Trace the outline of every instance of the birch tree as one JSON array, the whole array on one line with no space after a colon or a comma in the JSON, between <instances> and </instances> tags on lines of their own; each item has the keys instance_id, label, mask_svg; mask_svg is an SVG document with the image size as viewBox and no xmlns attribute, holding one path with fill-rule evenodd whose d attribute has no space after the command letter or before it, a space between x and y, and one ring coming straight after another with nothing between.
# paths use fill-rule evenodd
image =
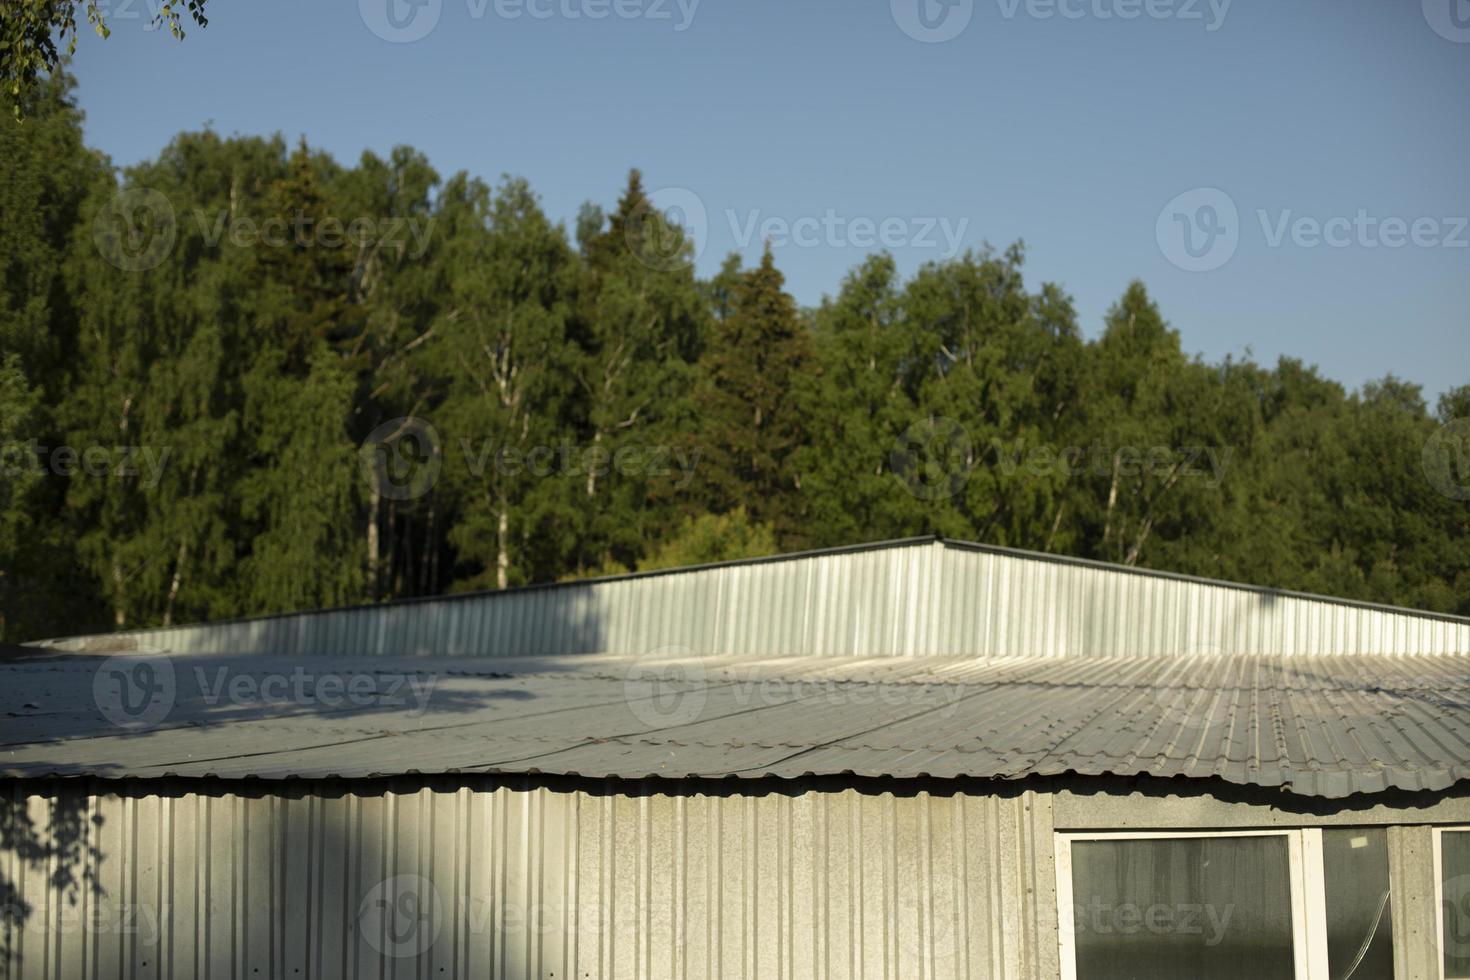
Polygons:
<instances>
[{"instance_id":1,"label":"birch tree","mask_svg":"<svg viewBox=\"0 0 1470 980\"><path fill-rule=\"evenodd\" d=\"M575 360L567 335L574 257L562 230L550 224L524 181L506 180L496 191L462 174L447 182L441 214L450 294L430 338L417 353L438 395L428 414L445 444L443 480L457 506L458 522L449 534L465 573L461 584L504 588L553 575L560 552L572 546L567 484L558 455L574 434L569 416Z\"/></svg>"}]
</instances>

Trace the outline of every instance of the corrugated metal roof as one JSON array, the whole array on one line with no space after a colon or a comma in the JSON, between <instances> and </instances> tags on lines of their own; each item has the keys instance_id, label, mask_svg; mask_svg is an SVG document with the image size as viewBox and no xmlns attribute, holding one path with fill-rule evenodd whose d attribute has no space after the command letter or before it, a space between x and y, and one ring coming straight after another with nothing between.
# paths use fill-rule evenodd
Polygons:
<instances>
[{"instance_id":1,"label":"corrugated metal roof","mask_svg":"<svg viewBox=\"0 0 1470 980\"><path fill-rule=\"evenodd\" d=\"M614 578L57 641L60 648L80 649L119 645L186 653L526 656L613 652L638 654L671 644L704 654L758 655L789 650L819 656L1116 657L1217 653L1240 654L1470 654L1470 619L1163 573L1037 553L924 538Z\"/></svg>"},{"instance_id":2,"label":"corrugated metal roof","mask_svg":"<svg viewBox=\"0 0 1470 980\"><path fill-rule=\"evenodd\" d=\"M231 658L218 656L94 658L62 656L0 666L1 774L18 778L56 775L304 778L367 777L413 773L551 773L601 777L794 777L828 775L1014 778L1058 774L1206 777L1330 798L1392 789L1440 791L1470 774L1470 658L1211 656L1055 660L736 658L663 654L643 657L595 656L495 660ZM153 724L132 732L134 718Z\"/></svg>"}]
</instances>

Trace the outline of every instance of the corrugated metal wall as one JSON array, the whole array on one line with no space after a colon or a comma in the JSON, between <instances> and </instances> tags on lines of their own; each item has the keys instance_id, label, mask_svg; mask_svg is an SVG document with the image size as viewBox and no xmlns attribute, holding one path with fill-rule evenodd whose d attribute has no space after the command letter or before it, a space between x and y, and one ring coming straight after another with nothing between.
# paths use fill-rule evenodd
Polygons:
<instances>
[{"instance_id":1,"label":"corrugated metal wall","mask_svg":"<svg viewBox=\"0 0 1470 980\"><path fill-rule=\"evenodd\" d=\"M1001 797L872 794L800 784L742 787L740 795L709 796L671 782L663 792L556 791L528 784L414 789L362 796L309 785L290 797L91 787L73 781L64 788L9 785L0 874L29 914L0 938L6 978L118 977L303 978L315 977L686 978L989 978L1009 980L1058 976L1050 797L1016 789ZM79 882L69 889L56 876L71 866Z\"/></svg>"},{"instance_id":2,"label":"corrugated metal wall","mask_svg":"<svg viewBox=\"0 0 1470 980\"><path fill-rule=\"evenodd\" d=\"M1439 980L1441 964L1439 950L1438 921L1441 911L1433 884L1440 874L1434 863L1432 828L1426 825L1390 826L1387 831L1390 854L1391 893L1395 896L1392 917L1395 969L1395 977L1429 980Z\"/></svg>"},{"instance_id":3,"label":"corrugated metal wall","mask_svg":"<svg viewBox=\"0 0 1470 980\"><path fill-rule=\"evenodd\" d=\"M1470 621L1272 592L948 543L924 541L663 574L517 591L130 633L140 647L183 652L350 654L546 655L593 652L642 653L668 645L701 653L776 655L1126 656L1191 653L1410 654L1470 653Z\"/></svg>"}]
</instances>

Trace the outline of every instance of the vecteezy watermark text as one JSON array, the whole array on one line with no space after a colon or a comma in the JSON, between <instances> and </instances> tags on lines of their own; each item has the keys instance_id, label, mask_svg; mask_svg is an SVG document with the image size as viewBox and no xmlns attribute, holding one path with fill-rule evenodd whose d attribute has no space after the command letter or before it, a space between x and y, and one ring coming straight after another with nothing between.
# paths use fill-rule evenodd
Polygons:
<instances>
[{"instance_id":1,"label":"vecteezy watermark text","mask_svg":"<svg viewBox=\"0 0 1470 980\"><path fill-rule=\"evenodd\" d=\"M727 209L725 213L731 235L739 248L746 249L759 240L774 248L792 246L797 248L922 249L938 251L941 258L950 259L958 254L969 224L968 217L953 221L947 217L889 217L845 216L828 207L821 215L807 215L794 218L772 215L764 216L759 208L741 215L736 209Z\"/></svg>"},{"instance_id":2,"label":"vecteezy watermark text","mask_svg":"<svg viewBox=\"0 0 1470 980\"><path fill-rule=\"evenodd\" d=\"M237 248L314 248L331 249L381 247L415 259L422 257L429 247L435 219L431 217L382 216L320 217L301 212L257 218L227 209L194 208L190 213L196 235L211 250L227 243ZM173 251L181 234L180 221L168 196L152 188L134 187L120 191L95 215L92 240L100 255L122 271L141 272L157 268Z\"/></svg>"},{"instance_id":3,"label":"vecteezy watermark text","mask_svg":"<svg viewBox=\"0 0 1470 980\"><path fill-rule=\"evenodd\" d=\"M717 677L711 678L701 659L682 646L664 646L631 660L624 673L624 698L632 714L649 728L661 730L692 724L707 715L711 688L720 689L720 712L745 711L757 706L798 705L816 708L844 705L863 707L914 707L929 710L935 718L950 718L968 692L962 684L884 683L828 677L788 677L748 668L721 667Z\"/></svg>"},{"instance_id":4,"label":"vecteezy watermark text","mask_svg":"<svg viewBox=\"0 0 1470 980\"><path fill-rule=\"evenodd\" d=\"M479 20L489 7L499 19L517 20L523 17L535 20L565 19L598 21L607 19L661 21L669 22L676 32L686 31L692 23L702 0L466 0L471 17Z\"/></svg>"},{"instance_id":5,"label":"vecteezy watermark text","mask_svg":"<svg viewBox=\"0 0 1470 980\"><path fill-rule=\"evenodd\" d=\"M775 249L906 249L934 251L940 259L952 259L960 253L971 219L934 215L876 215L844 214L834 207L806 214L771 214L760 208L724 208L723 215L732 241L742 251L763 243ZM702 255L709 241L710 214L701 196L688 188L668 187L650 192L626 228L629 249L646 265L663 270L689 266Z\"/></svg>"},{"instance_id":6,"label":"vecteezy watermark text","mask_svg":"<svg viewBox=\"0 0 1470 980\"><path fill-rule=\"evenodd\" d=\"M1470 248L1470 238L1467 234L1470 217L1459 216L1380 217L1360 208L1353 216L1331 216L1324 218L1296 214L1289 208L1274 213L1259 208L1256 214L1267 245L1275 249L1286 243L1301 248L1379 248L1396 249L1405 247L1428 248Z\"/></svg>"},{"instance_id":7,"label":"vecteezy watermark text","mask_svg":"<svg viewBox=\"0 0 1470 980\"><path fill-rule=\"evenodd\" d=\"M465 0L465 8L470 20L481 21L489 14L503 21L546 21L555 19L574 21L601 21L609 19L667 24L676 32L682 33L690 28L702 0ZM375 36L393 43L411 43L425 38L439 25L444 9L444 0L359 0L359 13L364 24Z\"/></svg>"},{"instance_id":8,"label":"vecteezy watermark text","mask_svg":"<svg viewBox=\"0 0 1470 980\"><path fill-rule=\"evenodd\" d=\"M1072 926L1077 935L1150 935L1199 936L1207 948L1217 946L1225 939L1234 911L1234 904L1219 906L1209 903L1156 903L1145 905L1129 902L1106 902L1096 896L1085 902L1074 902Z\"/></svg>"},{"instance_id":9,"label":"vecteezy watermark text","mask_svg":"<svg viewBox=\"0 0 1470 980\"><path fill-rule=\"evenodd\" d=\"M1095 19L1100 21L1150 19L1202 23L1206 32L1214 32L1223 25L1233 0L996 0L1003 17L1010 21L1022 13L1031 19L1046 20L1056 18L1067 20Z\"/></svg>"},{"instance_id":10,"label":"vecteezy watermark text","mask_svg":"<svg viewBox=\"0 0 1470 980\"><path fill-rule=\"evenodd\" d=\"M45 927L49 935L84 935L96 937L132 937L144 948L156 945L162 936L161 922L170 921L174 903L123 902L105 894L93 894L88 902L57 901L47 911ZM34 912L20 903L0 904L0 930L19 930Z\"/></svg>"},{"instance_id":11,"label":"vecteezy watermark text","mask_svg":"<svg viewBox=\"0 0 1470 980\"><path fill-rule=\"evenodd\" d=\"M610 474L638 478L674 478L674 489L684 489L692 480L702 454L697 449L655 444L626 444L611 448L599 444L583 445L570 442L534 445L506 445L493 438L460 437L446 450L437 428L423 418L410 416L389 420L376 427L360 446L360 462L364 476L379 495L396 500L413 500L428 493L436 486L446 461L474 479L531 477L536 478L599 479Z\"/></svg>"},{"instance_id":12,"label":"vecteezy watermark text","mask_svg":"<svg viewBox=\"0 0 1470 980\"><path fill-rule=\"evenodd\" d=\"M1092 20L1099 21L1167 20L1202 24L1207 33L1217 31L1223 25L1233 0L995 0L999 15L1007 22L1021 17L1041 21L1059 20L1068 21ZM925 43L939 43L955 39L968 28L975 14L976 0L890 0L891 13L897 26L909 37Z\"/></svg>"},{"instance_id":13,"label":"vecteezy watermark text","mask_svg":"<svg viewBox=\"0 0 1470 980\"><path fill-rule=\"evenodd\" d=\"M646 911L633 903L574 894L571 899L510 894L456 893L451 882L437 882L419 874L395 873L377 881L365 892L355 915L356 929L365 942L384 956L407 959L421 957L452 934L462 941L467 937L505 937L581 937L595 942L597 936L628 935L641 926Z\"/></svg>"},{"instance_id":14,"label":"vecteezy watermark text","mask_svg":"<svg viewBox=\"0 0 1470 980\"><path fill-rule=\"evenodd\" d=\"M196 666L189 671L179 671L169 655L119 655L104 659L93 675L93 701L105 719L126 730L143 730L161 725L172 713L183 689L188 699L212 709L221 705L335 710L350 708L402 710L414 718L426 712L439 678L430 672L310 670L300 665L289 670L241 670L231 666L208 667Z\"/></svg>"},{"instance_id":15,"label":"vecteezy watermark text","mask_svg":"<svg viewBox=\"0 0 1470 980\"><path fill-rule=\"evenodd\" d=\"M1234 447L1195 446L1109 447L1096 440L1091 445L1059 447L1045 444L1028 446L1024 439L1008 442L993 438L991 446L998 469L1010 476L1022 470L1035 477L1058 473L1070 478L1080 475L1135 477L1202 479L1205 486L1214 489L1220 486L1235 452Z\"/></svg>"},{"instance_id":16,"label":"vecteezy watermark text","mask_svg":"<svg viewBox=\"0 0 1470 980\"><path fill-rule=\"evenodd\" d=\"M56 476L71 477L81 475L100 478L137 479L141 488L152 490L159 484L173 451L172 447L95 445L79 448L68 445L48 446L34 438L22 443L0 444L0 478L14 479L26 473L49 473Z\"/></svg>"},{"instance_id":17,"label":"vecteezy watermark text","mask_svg":"<svg viewBox=\"0 0 1470 980\"><path fill-rule=\"evenodd\" d=\"M889 469L909 492L920 499L935 501L951 498L963 492L974 470L991 465L1008 477L1022 475L1040 478L1058 475L1067 480L1085 475L1126 478L1143 477L1167 481L1200 480L1211 490L1220 487L1236 450L1230 446L1109 446L1096 439L1089 445L1029 444L1025 439L1007 440L992 438L987 448L977 447L964 425L955 419L936 417L915 421L895 440L889 455Z\"/></svg>"},{"instance_id":18,"label":"vecteezy watermark text","mask_svg":"<svg viewBox=\"0 0 1470 980\"><path fill-rule=\"evenodd\" d=\"M357 217L346 219L330 216L318 219L301 211L292 216L272 216L256 221L245 215L230 216L228 210L220 209L211 216L205 209L194 209L193 218L206 246L217 247L222 240L240 248L259 246L282 248L289 246L304 248L318 247L330 249L376 245L400 250L409 258L420 258L428 248L434 224L434 218L382 217Z\"/></svg>"},{"instance_id":19,"label":"vecteezy watermark text","mask_svg":"<svg viewBox=\"0 0 1470 980\"><path fill-rule=\"evenodd\" d=\"M693 478L700 456L699 451L659 445L627 445L611 450L599 445L586 446L567 443L529 447L497 446L493 440L483 440L478 443L463 437L459 442L468 473L479 479L490 473L502 476L525 474L539 478L558 476L577 478L589 476L601 477L613 473L625 476L669 477L678 474L674 487L682 490Z\"/></svg>"},{"instance_id":20,"label":"vecteezy watermark text","mask_svg":"<svg viewBox=\"0 0 1470 980\"><path fill-rule=\"evenodd\" d=\"M421 715L426 711L438 678L435 674L386 671L358 672L317 672L298 667L288 673L242 673L223 666L210 670L197 666L192 672L203 703L211 707L223 703L236 705L291 706L335 708L408 708L411 715Z\"/></svg>"},{"instance_id":21,"label":"vecteezy watermark text","mask_svg":"<svg viewBox=\"0 0 1470 980\"><path fill-rule=\"evenodd\" d=\"M1259 208L1253 212L1264 244L1267 248L1395 250L1405 248L1470 249L1470 216L1442 215L1394 216L1376 213L1366 208L1356 208L1352 214L1322 215L1301 214L1290 208L1271 209ZM1156 219L1156 239L1162 253L1176 267L1193 272L1213 271L1225 265L1234 255L1250 223L1243 223L1234 199L1221 188L1201 187L1177 195L1166 204Z\"/></svg>"}]
</instances>

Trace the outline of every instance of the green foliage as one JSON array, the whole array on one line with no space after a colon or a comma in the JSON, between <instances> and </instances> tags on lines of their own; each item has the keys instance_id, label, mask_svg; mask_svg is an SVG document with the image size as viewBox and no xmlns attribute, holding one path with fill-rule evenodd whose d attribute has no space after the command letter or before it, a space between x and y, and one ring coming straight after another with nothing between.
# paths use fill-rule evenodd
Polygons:
<instances>
[{"instance_id":1,"label":"green foliage","mask_svg":"<svg viewBox=\"0 0 1470 980\"><path fill-rule=\"evenodd\" d=\"M446 444L446 491L460 518L448 535L459 557L479 570L462 585L505 587L554 576L570 541L564 536L571 523L568 484L540 463L572 437L566 410L573 394L575 353L567 340L568 302L574 255L561 229L549 224L526 183L509 179L496 191L461 174L449 181L445 195L449 295L422 355L432 388L445 392L431 410Z\"/></svg>"},{"instance_id":2,"label":"green foliage","mask_svg":"<svg viewBox=\"0 0 1470 980\"><path fill-rule=\"evenodd\" d=\"M86 20L100 37L109 37L103 3L98 0L8 0L0 14L0 82L13 102L14 116L21 118L42 77L57 72L63 57L74 54L78 37L77 10L83 7ZM190 18L200 27L208 26L204 10L206 0L165 0L156 9L151 22L154 27L166 25L174 38L182 40L185 33L180 8L187 9Z\"/></svg>"},{"instance_id":3,"label":"green foliage","mask_svg":"<svg viewBox=\"0 0 1470 980\"><path fill-rule=\"evenodd\" d=\"M704 513L682 519L673 535L636 563L634 569L613 560L597 567L562 576L562 581L626 574L632 571L644 572L760 557L780 553L773 525L752 522L743 506L723 514Z\"/></svg>"},{"instance_id":4,"label":"green foliage","mask_svg":"<svg viewBox=\"0 0 1470 980\"><path fill-rule=\"evenodd\" d=\"M807 436L795 391L811 368L811 339L799 320L794 300L784 290L784 279L767 247L759 267L735 278L727 314L718 321L701 365L702 377L695 396L699 413L702 485L709 508L724 513L746 505L758 522L776 524L786 541L801 537L794 455Z\"/></svg>"},{"instance_id":5,"label":"green foliage","mask_svg":"<svg viewBox=\"0 0 1470 980\"><path fill-rule=\"evenodd\" d=\"M292 154L287 175L274 183L266 203L268 213L256 243L260 256L260 286L257 325L268 348L285 353L284 368L304 377L310 359L323 344L357 366L363 359L365 309L350 295L354 285L355 257L339 230L343 224L335 214L323 190L311 154L304 143Z\"/></svg>"},{"instance_id":6,"label":"green foliage","mask_svg":"<svg viewBox=\"0 0 1470 980\"><path fill-rule=\"evenodd\" d=\"M779 552L776 535L772 525L751 520L743 506L724 514L704 514L683 519L675 535L638 562L637 571L648 571L765 556Z\"/></svg>"},{"instance_id":7,"label":"green foliage","mask_svg":"<svg viewBox=\"0 0 1470 980\"><path fill-rule=\"evenodd\" d=\"M1190 498L1202 493L1219 502L1218 487L1205 487L1206 480L1190 478L1184 447L1238 447L1237 435L1217 428L1229 416L1208 369L1183 355L1179 336L1166 323L1141 282L1134 281L1107 315L1104 332L1090 350L1077 412L1083 433L1108 433L1106 465L1093 468L1082 478L1090 484L1078 498L1078 519L1085 523L1084 539L1094 541L1092 556L1131 565L1138 563L1154 532L1171 539L1186 535L1199 515L1191 513ZM1121 447L1146 451L1161 446L1171 451L1141 465L1132 465Z\"/></svg>"},{"instance_id":8,"label":"green foliage","mask_svg":"<svg viewBox=\"0 0 1470 980\"><path fill-rule=\"evenodd\" d=\"M694 367L709 331L709 314L689 262L692 245L647 199L638 170L633 170L615 211L604 220L600 208L584 207L578 229L582 257L569 336L575 356L577 438L594 460L646 455L650 449L683 441L693 422L690 395L697 375ZM587 466L578 506L574 560L579 567L636 562L650 536L655 536L682 507L671 478L609 466Z\"/></svg>"},{"instance_id":9,"label":"green foliage","mask_svg":"<svg viewBox=\"0 0 1470 980\"><path fill-rule=\"evenodd\" d=\"M47 390L48 400L56 400L67 369L66 352L75 342L75 300L66 278L65 260L74 233L82 221L81 209L89 192L109 185L105 159L82 146L81 115L71 102L72 81L64 75L44 81L31 96L32 118L18 122L8 112L0 116L0 156L5 162L5 178L0 184L0 248L5 274L0 279L0 346L23 356L28 373Z\"/></svg>"},{"instance_id":10,"label":"green foliage","mask_svg":"<svg viewBox=\"0 0 1470 980\"><path fill-rule=\"evenodd\" d=\"M202 132L180 134L155 158L119 174L84 144L68 78L58 73L27 92L24 121L0 112L0 147L7 160L0 247L0 640L279 611L715 561L928 533L1470 615L1470 505L1425 470L1424 451L1452 420L1470 418L1470 384L1445 393L1432 413L1418 388L1390 377L1351 393L1291 358L1272 365L1193 358L1141 283L1128 284L1093 340L1083 339L1069 297L1054 284L1027 284L1021 245L928 264L904 282L889 255L868 256L817 309L798 310L770 251L750 270L733 256L706 282L693 274L691 242L652 204L635 170L615 207L584 206L573 234L548 219L527 182L509 177L494 188L462 172L445 179L408 146L345 167L303 144Z\"/></svg>"},{"instance_id":11,"label":"green foliage","mask_svg":"<svg viewBox=\"0 0 1470 980\"><path fill-rule=\"evenodd\" d=\"M814 366L798 391L799 404L815 437L796 449L794 466L802 475L802 498L813 545L822 546L904 535L921 529L923 503L903 490L889 464L894 441L920 416L912 394L901 382L901 366L907 362L909 337L897 273L891 257L878 254L849 274L836 298L825 300L813 317Z\"/></svg>"},{"instance_id":12,"label":"green foliage","mask_svg":"<svg viewBox=\"0 0 1470 980\"><path fill-rule=\"evenodd\" d=\"M345 362L321 343L312 354L302 377L286 365L283 351L265 352L247 376L243 427L254 437L247 447L254 458L238 484L242 515L252 529L250 553L240 563L246 608L263 613L346 604L361 599L364 568L356 528L362 484L358 474L356 448L347 438L346 425L352 411L353 378Z\"/></svg>"},{"instance_id":13,"label":"green foliage","mask_svg":"<svg viewBox=\"0 0 1470 980\"><path fill-rule=\"evenodd\" d=\"M0 604L0 610L7 610L16 605L24 590L24 584L18 577L25 541L24 529L27 517L38 509L36 499L41 489L42 474L29 464L29 441L38 424L41 405L38 391L29 384L18 353L9 353L0 364ZM5 637L7 628L14 630L13 625L0 617L0 640Z\"/></svg>"}]
</instances>

